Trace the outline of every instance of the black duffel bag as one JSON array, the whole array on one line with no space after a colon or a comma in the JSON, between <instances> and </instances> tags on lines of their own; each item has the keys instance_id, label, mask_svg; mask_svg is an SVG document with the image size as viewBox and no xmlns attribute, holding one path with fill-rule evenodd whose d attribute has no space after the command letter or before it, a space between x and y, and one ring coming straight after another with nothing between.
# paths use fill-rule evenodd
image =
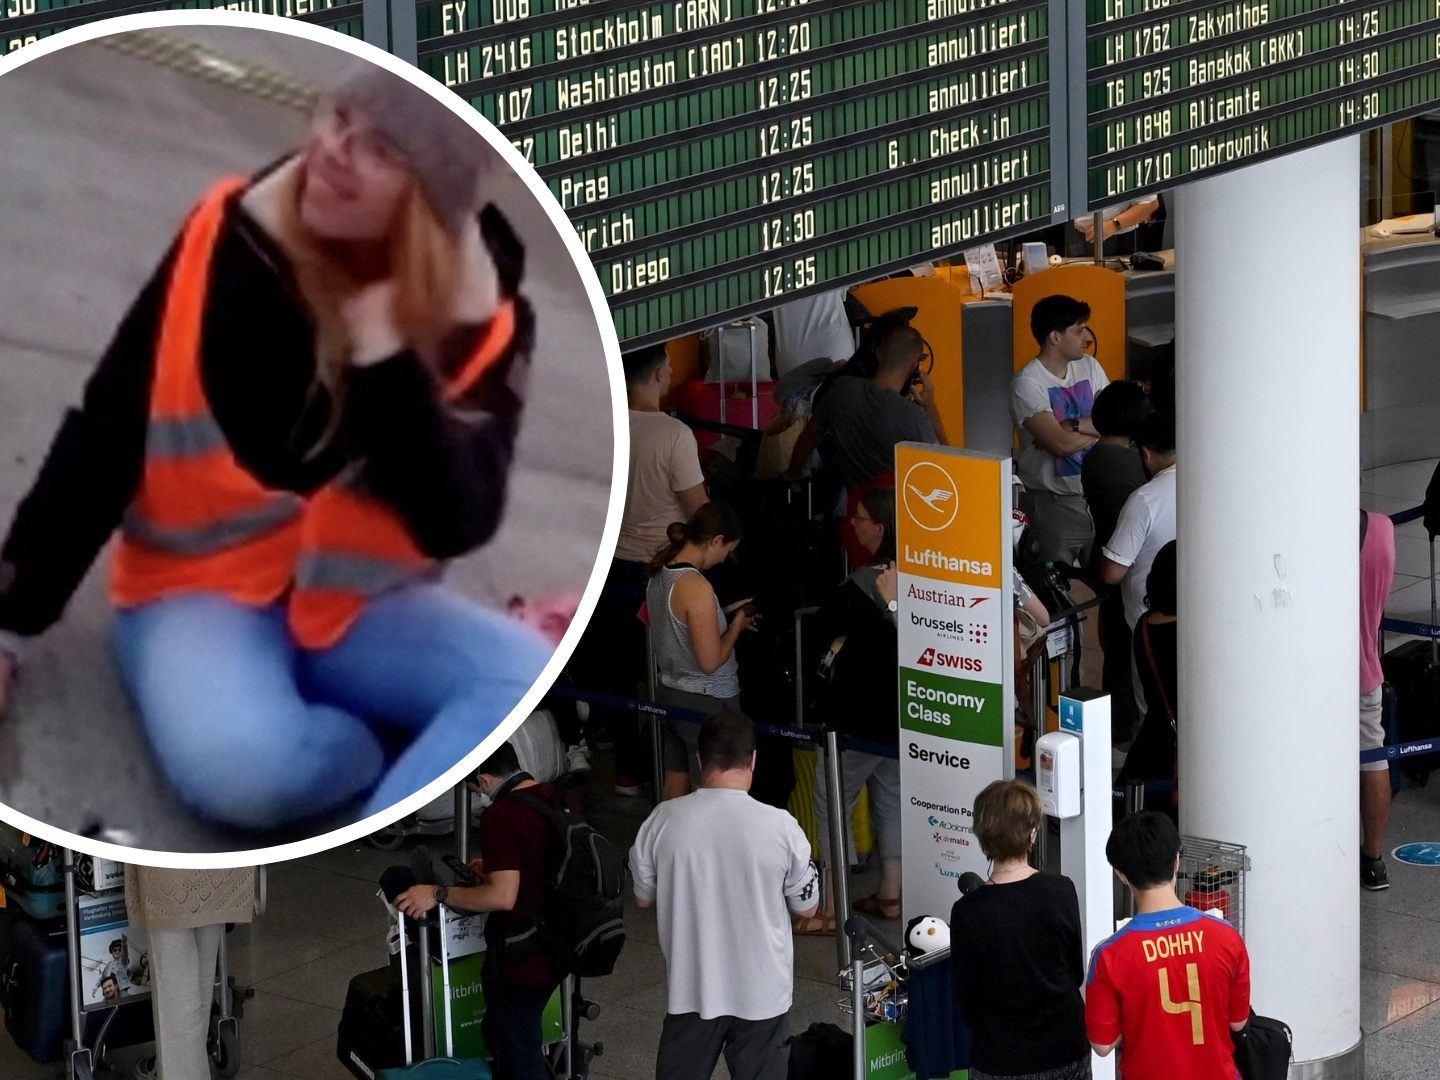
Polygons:
<instances>
[{"instance_id":1,"label":"black duffel bag","mask_svg":"<svg viewBox=\"0 0 1440 1080\"><path fill-rule=\"evenodd\" d=\"M1289 1026L1280 1020L1256 1015L1252 1009L1245 1027L1231 1036L1235 1047L1234 1060L1243 1080L1286 1080L1293 1053L1293 1035Z\"/></svg>"}]
</instances>

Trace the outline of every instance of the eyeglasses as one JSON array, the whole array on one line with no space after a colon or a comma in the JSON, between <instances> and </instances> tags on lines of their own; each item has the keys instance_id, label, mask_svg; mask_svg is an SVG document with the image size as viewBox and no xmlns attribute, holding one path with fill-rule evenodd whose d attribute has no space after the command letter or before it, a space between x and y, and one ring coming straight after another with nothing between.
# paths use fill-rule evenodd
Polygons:
<instances>
[{"instance_id":1,"label":"eyeglasses","mask_svg":"<svg viewBox=\"0 0 1440 1080\"><path fill-rule=\"evenodd\" d=\"M409 166L409 158L394 142L377 129L358 120L350 109L344 106L336 106L318 114L315 123L315 130L339 143L348 140L352 153L363 163L374 164L396 168L405 168Z\"/></svg>"}]
</instances>

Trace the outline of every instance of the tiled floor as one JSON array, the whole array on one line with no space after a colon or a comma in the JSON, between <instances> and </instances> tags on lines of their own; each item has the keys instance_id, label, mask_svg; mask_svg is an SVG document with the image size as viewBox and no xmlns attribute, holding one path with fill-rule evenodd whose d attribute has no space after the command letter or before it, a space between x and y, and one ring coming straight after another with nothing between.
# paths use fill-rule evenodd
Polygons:
<instances>
[{"instance_id":1,"label":"tiled floor","mask_svg":"<svg viewBox=\"0 0 1440 1080\"><path fill-rule=\"evenodd\" d=\"M339 1080L350 1075L335 1058L335 1033L349 977L384 962L385 919L373 884L384 867L407 857L358 845L271 868L269 910L255 926L236 929L229 939L233 973L257 992L243 1020L241 1047L244 1080ZM1391 862L1391 890L1362 896L1362 1026L1366 1036L1367 1080L1419 1080L1440 1075L1440 872ZM614 976L587 984L588 993L603 1005L600 1019L585 1026L585 1037L606 1046L592 1073L598 1078L633 1080L650 1075L664 1008L664 967L652 912L629 911L630 941ZM797 940L794 1031L821 1019L839 1023L833 938ZM1417 522L1400 528L1400 577L1391 600L1391 613L1414 618L1429 616L1424 532ZM1393 513L1418 503L1435 463L1419 463L1379 470L1364 477L1364 505ZM1440 839L1440 780L1424 788L1408 788L1396 802L1388 844ZM596 819L617 841L628 841L648 806L643 800L606 799ZM34 1066L0 1033L0 1076L7 1080L52 1080L62 1074L56 1066ZM135 1052L114 1054L119 1077Z\"/></svg>"}]
</instances>

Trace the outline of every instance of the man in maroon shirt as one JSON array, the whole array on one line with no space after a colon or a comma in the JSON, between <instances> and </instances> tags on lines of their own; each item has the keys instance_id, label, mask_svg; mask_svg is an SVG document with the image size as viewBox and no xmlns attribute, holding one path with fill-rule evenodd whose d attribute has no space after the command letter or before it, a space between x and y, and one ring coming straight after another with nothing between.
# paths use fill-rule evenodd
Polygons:
<instances>
[{"instance_id":1,"label":"man in maroon shirt","mask_svg":"<svg viewBox=\"0 0 1440 1080\"><path fill-rule=\"evenodd\" d=\"M489 912L486 927L487 948L481 977L487 1006L482 1029L493 1060L495 1080L549 1080L551 1075L542 1050L542 1023L544 1008L562 979L534 930L530 913L540 911L545 899L545 857L549 842L549 824L537 811L506 795L521 790L550 803L564 797L551 784L539 783L521 770L514 747L506 742L479 766L475 784L492 802L479 819L478 838L483 859L470 864L481 876L478 885L452 887L417 884L397 898L396 907L410 917L422 916L440 903L462 912Z\"/></svg>"}]
</instances>

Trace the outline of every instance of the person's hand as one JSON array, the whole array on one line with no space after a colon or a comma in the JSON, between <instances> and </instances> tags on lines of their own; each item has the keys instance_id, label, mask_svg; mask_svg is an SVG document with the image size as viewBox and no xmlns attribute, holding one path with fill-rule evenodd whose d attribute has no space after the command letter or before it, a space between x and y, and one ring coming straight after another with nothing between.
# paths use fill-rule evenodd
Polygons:
<instances>
[{"instance_id":1,"label":"person's hand","mask_svg":"<svg viewBox=\"0 0 1440 1080\"><path fill-rule=\"evenodd\" d=\"M739 611L746 605L753 602L753 597L736 601L727 606L723 610L727 615L731 615Z\"/></svg>"},{"instance_id":2,"label":"person's hand","mask_svg":"<svg viewBox=\"0 0 1440 1080\"><path fill-rule=\"evenodd\" d=\"M410 918L417 919L436 907L436 885L417 885L408 889L397 898L395 905L397 909Z\"/></svg>"},{"instance_id":3,"label":"person's hand","mask_svg":"<svg viewBox=\"0 0 1440 1080\"><path fill-rule=\"evenodd\" d=\"M364 286L339 303L339 312L349 334L353 348L352 361L356 366L369 366L400 351L402 345L394 314L397 285L392 279L387 279Z\"/></svg>"},{"instance_id":4,"label":"person's hand","mask_svg":"<svg viewBox=\"0 0 1440 1080\"><path fill-rule=\"evenodd\" d=\"M896 600L898 595L898 569L896 563L888 563L877 579L877 589L880 594L887 604Z\"/></svg>"},{"instance_id":5,"label":"person's hand","mask_svg":"<svg viewBox=\"0 0 1440 1080\"><path fill-rule=\"evenodd\" d=\"M478 879L484 876L483 859L476 858L471 860L467 863L467 867Z\"/></svg>"},{"instance_id":6,"label":"person's hand","mask_svg":"<svg viewBox=\"0 0 1440 1080\"><path fill-rule=\"evenodd\" d=\"M755 617L747 614L743 608L734 612L731 617L731 627L734 633L739 634L753 628L755 621Z\"/></svg>"}]
</instances>

